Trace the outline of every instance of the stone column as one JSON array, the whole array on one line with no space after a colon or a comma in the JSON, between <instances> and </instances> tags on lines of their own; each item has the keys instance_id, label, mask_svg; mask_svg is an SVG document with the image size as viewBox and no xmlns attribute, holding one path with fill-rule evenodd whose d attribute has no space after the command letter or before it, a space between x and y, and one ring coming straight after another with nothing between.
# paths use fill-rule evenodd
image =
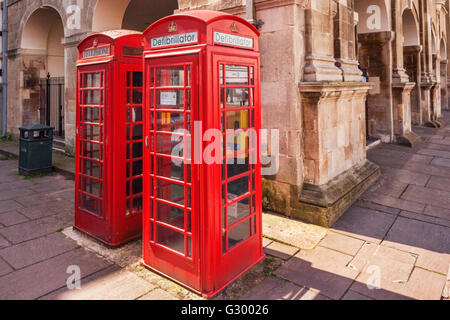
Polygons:
<instances>
[{"instance_id":1,"label":"stone column","mask_svg":"<svg viewBox=\"0 0 450 320\"><path fill-rule=\"evenodd\" d=\"M336 60L334 57L334 46L333 17L337 11L337 7L335 1L323 0L317 0L313 1L309 1L305 9L305 63L303 81L343 81L342 70L336 66Z\"/></svg>"},{"instance_id":2,"label":"stone column","mask_svg":"<svg viewBox=\"0 0 450 320\"><path fill-rule=\"evenodd\" d=\"M391 47L391 42L394 34L390 31L381 32L362 34L358 35L358 40L360 44L359 53L359 60L362 68L367 70L368 81L374 83L374 88L369 92L368 101L368 114L369 128L373 136L379 138L386 143L390 143L394 141L393 115L392 100L392 70Z\"/></svg>"},{"instance_id":3,"label":"stone column","mask_svg":"<svg viewBox=\"0 0 450 320\"><path fill-rule=\"evenodd\" d=\"M448 102L449 97L448 96L448 86L447 69L448 61L447 59L445 60L441 60L440 65L441 63L441 73L440 71L441 77L441 109L444 110L448 110L449 105Z\"/></svg>"},{"instance_id":4,"label":"stone column","mask_svg":"<svg viewBox=\"0 0 450 320\"><path fill-rule=\"evenodd\" d=\"M411 92L416 85L414 82L392 82L393 99L393 103L394 133L394 143L405 145L413 147L420 139L418 135L412 132L411 127Z\"/></svg>"},{"instance_id":5,"label":"stone column","mask_svg":"<svg viewBox=\"0 0 450 320\"><path fill-rule=\"evenodd\" d=\"M336 64L342 71L344 81L354 81L358 82L362 81L362 71L358 68L359 63L356 59L355 40L355 15L353 10L341 1L336 2L336 12L334 18L334 56L336 59Z\"/></svg>"},{"instance_id":6,"label":"stone column","mask_svg":"<svg viewBox=\"0 0 450 320\"><path fill-rule=\"evenodd\" d=\"M412 124L417 125L422 125L423 123L422 110L420 105L421 103L421 67L420 60L421 56L422 46L407 46L403 48L404 54L404 65L409 78L411 82L415 82L415 86L411 92L411 120Z\"/></svg>"},{"instance_id":7,"label":"stone column","mask_svg":"<svg viewBox=\"0 0 450 320\"><path fill-rule=\"evenodd\" d=\"M422 123L425 126L430 126L435 127L435 125L431 123L432 116L431 91L432 86L433 88L433 83L430 78L431 77L424 76L424 74L422 74L421 81L421 103Z\"/></svg>"}]
</instances>

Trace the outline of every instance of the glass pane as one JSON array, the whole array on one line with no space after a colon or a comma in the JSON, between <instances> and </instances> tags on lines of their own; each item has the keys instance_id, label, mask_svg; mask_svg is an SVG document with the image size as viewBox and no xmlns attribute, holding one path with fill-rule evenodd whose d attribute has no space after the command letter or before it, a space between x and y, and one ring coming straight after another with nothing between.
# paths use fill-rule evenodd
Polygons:
<instances>
[{"instance_id":1,"label":"glass pane","mask_svg":"<svg viewBox=\"0 0 450 320\"><path fill-rule=\"evenodd\" d=\"M101 164L97 162L91 161L84 159L80 159L81 165L81 172L86 175L97 178L102 178L102 166Z\"/></svg>"},{"instance_id":2,"label":"glass pane","mask_svg":"<svg viewBox=\"0 0 450 320\"><path fill-rule=\"evenodd\" d=\"M156 152L162 154L170 155L176 157L180 157L180 158L184 157L184 137L176 135L169 135L157 134L157 143Z\"/></svg>"},{"instance_id":3,"label":"glass pane","mask_svg":"<svg viewBox=\"0 0 450 320\"><path fill-rule=\"evenodd\" d=\"M132 147L132 155L133 159L140 158L143 156L143 143L141 142L137 143L134 143Z\"/></svg>"},{"instance_id":4,"label":"glass pane","mask_svg":"<svg viewBox=\"0 0 450 320\"><path fill-rule=\"evenodd\" d=\"M247 129L249 126L249 110L240 110L236 111L227 111L226 114L226 128L229 129L233 130L242 129Z\"/></svg>"},{"instance_id":5,"label":"glass pane","mask_svg":"<svg viewBox=\"0 0 450 320\"><path fill-rule=\"evenodd\" d=\"M87 107L83 108L83 115L82 120L83 122L98 123L99 123L100 125L103 114L103 108L92 108Z\"/></svg>"},{"instance_id":6,"label":"glass pane","mask_svg":"<svg viewBox=\"0 0 450 320\"><path fill-rule=\"evenodd\" d=\"M93 105L93 106L97 105L98 106L103 105L103 101L101 93L103 91L99 90L86 90L88 91L83 91L84 96L84 100L83 101L84 105Z\"/></svg>"},{"instance_id":7,"label":"glass pane","mask_svg":"<svg viewBox=\"0 0 450 320\"><path fill-rule=\"evenodd\" d=\"M158 131L169 132L174 132L175 130L184 129L184 113L162 112L158 112L156 113L157 119L157 126L156 130Z\"/></svg>"},{"instance_id":8,"label":"glass pane","mask_svg":"<svg viewBox=\"0 0 450 320\"><path fill-rule=\"evenodd\" d=\"M224 83L224 78L223 65L221 64L219 68L220 86L221 85L225 84Z\"/></svg>"},{"instance_id":9,"label":"glass pane","mask_svg":"<svg viewBox=\"0 0 450 320\"><path fill-rule=\"evenodd\" d=\"M98 144L87 142L82 142L82 151L81 155L84 157L98 160L102 160L102 146Z\"/></svg>"},{"instance_id":10,"label":"glass pane","mask_svg":"<svg viewBox=\"0 0 450 320\"><path fill-rule=\"evenodd\" d=\"M244 85L248 85L249 71L248 67L244 66L231 65L227 65L226 68L226 84L229 85L237 85L241 84Z\"/></svg>"},{"instance_id":11,"label":"glass pane","mask_svg":"<svg viewBox=\"0 0 450 320\"><path fill-rule=\"evenodd\" d=\"M102 216L102 201L96 199L84 194L80 193L79 194L79 204L80 208L90 212L97 215Z\"/></svg>"},{"instance_id":12,"label":"glass pane","mask_svg":"<svg viewBox=\"0 0 450 320\"><path fill-rule=\"evenodd\" d=\"M232 204L228 206L228 226L229 226L242 219L250 215L250 203L249 198L246 198L236 203Z\"/></svg>"},{"instance_id":13,"label":"glass pane","mask_svg":"<svg viewBox=\"0 0 450 320\"><path fill-rule=\"evenodd\" d=\"M131 118L132 122L142 122L143 118L142 113L142 107L135 107L133 108L132 109L132 116Z\"/></svg>"},{"instance_id":14,"label":"glass pane","mask_svg":"<svg viewBox=\"0 0 450 320\"><path fill-rule=\"evenodd\" d=\"M227 88L226 91L226 98L227 108L249 106L249 89L247 88Z\"/></svg>"},{"instance_id":15,"label":"glass pane","mask_svg":"<svg viewBox=\"0 0 450 320\"><path fill-rule=\"evenodd\" d=\"M102 136L103 131L103 127L94 125L83 125L83 134L82 138L85 140L97 141L99 142L103 141Z\"/></svg>"},{"instance_id":16,"label":"glass pane","mask_svg":"<svg viewBox=\"0 0 450 320\"><path fill-rule=\"evenodd\" d=\"M229 231L228 234L228 248L229 250L241 242L245 240L250 237L251 233L251 226L250 219L247 219L247 220L243 222Z\"/></svg>"},{"instance_id":17,"label":"glass pane","mask_svg":"<svg viewBox=\"0 0 450 320\"><path fill-rule=\"evenodd\" d=\"M184 186L161 180L157 180L157 197L161 199L169 201L177 204L184 205Z\"/></svg>"},{"instance_id":18,"label":"glass pane","mask_svg":"<svg viewBox=\"0 0 450 320\"><path fill-rule=\"evenodd\" d=\"M170 109L184 109L184 91L182 88L181 90L159 91L158 90L157 99L157 108Z\"/></svg>"},{"instance_id":19,"label":"glass pane","mask_svg":"<svg viewBox=\"0 0 450 320\"><path fill-rule=\"evenodd\" d=\"M143 204L143 200L142 196L138 196L140 197L133 198L132 202L133 208L133 213L138 213L142 212Z\"/></svg>"},{"instance_id":20,"label":"glass pane","mask_svg":"<svg viewBox=\"0 0 450 320\"><path fill-rule=\"evenodd\" d=\"M249 179L248 175L228 183L228 201L230 201L249 192Z\"/></svg>"},{"instance_id":21,"label":"glass pane","mask_svg":"<svg viewBox=\"0 0 450 320\"><path fill-rule=\"evenodd\" d=\"M142 178L139 178L132 180L132 194L135 195L142 193L143 189L143 180Z\"/></svg>"},{"instance_id":22,"label":"glass pane","mask_svg":"<svg viewBox=\"0 0 450 320\"><path fill-rule=\"evenodd\" d=\"M157 85L158 87L169 86L184 86L184 66L177 66L179 67L175 67L159 68L157 70Z\"/></svg>"},{"instance_id":23,"label":"glass pane","mask_svg":"<svg viewBox=\"0 0 450 320\"><path fill-rule=\"evenodd\" d=\"M132 129L133 136L133 140L141 140L143 137L143 125L141 124L137 124L139 125L134 125Z\"/></svg>"},{"instance_id":24,"label":"glass pane","mask_svg":"<svg viewBox=\"0 0 450 320\"><path fill-rule=\"evenodd\" d=\"M140 72L136 71L134 72L133 73L133 87L142 87L143 85L143 72Z\"/></svg>"},{"instance_id":25,"label":"glass pane","mask_svg":"<svg viewBox=\"0 0 450 320\"><path fill-rule=\"evenodd\" d=\"M90 73L84 74L83 84L84 84L83 88L98 88L103 86L103 82L102 80L101 73L97 72L99 73Z\"/></svg>"},{"instance_id":26,"label":"glass pane","mask_svg":"<svg viewBox=\"0 0 450 320\"><path fill-rule=\"evenodd\" d=\"M133 177L141 175L143 171L142 166L142 161L134 161L132 164L132 175Z\"/></svg>"},{"instance_id":27,"label":"glass pane","mask_svg":"<svg viewBox=\"0 0 450 320\"><path fill-rule=\"evenodd\" d=\"M248 160L248 155L246 154L242 156L244 156L246 157L245 162L244 164L238 164L236 160L234 164L227 164L227 177L230 178L236 176L245 172L249 172L250 170L250 166Z\"/></svg>"},{"instance_id":28,"label":"glass pane","mask_svg":"<svg viewBox=\"0 0 450 320\"><path fill-rule=\"evenodd\" d=\"M160 176L174 179L182 181L184 181L184 169L183 162L179 161L173 161L172 159L160 157L157 157L157 170L156 174ZM190 169L190 165L187 165L188 169L189 171Z\"/></svg>"},{"instance_id":29,"label":"glass pane","mask_svg":"<svg viewBox=\"0 0 450 320\"><path fill-rule=\"evenodd\" d=\"M158 221L164 222L165 223L181 229L184 229L184 210L165 204L161 203L157 203L157 209Z\"/></svg>"},{"instance_id":30,"label":"glass pane","mask_svg":"<svg viewBox=\"0 0 450 320\"><path fill-rule=\"evenodd\" d=\"M187 71L186 77L187 81L186 86L191 86L191 68L190 66L186 66L186 73Z\"/></svg>"},{"instance_id":31,"label":"glass pane","mask_svg":"<svg viewBox=\"0 0 450 320\"><path fill-rule=\"evenodd\" d=\"M94 196L102 198L101 197L103 196L102 187L102 183L96 180L91 179L84 177L80 177L80 190L81 190Z\"/></svg>"},{"instance_id":32,"label":"glass pane","mask_svg":"<svg viewBox=\"0 0 450 320\"><path fill-rule=\"evenodd\" d=\"M159 225L156 225L156 241L157 243L184 254L185 250L184 241L184 236L183 234L173 230L164 227Z\"/></svg>"},{"instance_id":33,"label":"glass pane","mask_svg":"<svg viewBox=\"0 0 450 320\"><path fill-rule=\"evenodd\" d=\"M141 89L134 89L132 93L133 97L132 101L134 105L138 105L142 104L142 100L143 94Z\"/></svg>"}]
</instances>

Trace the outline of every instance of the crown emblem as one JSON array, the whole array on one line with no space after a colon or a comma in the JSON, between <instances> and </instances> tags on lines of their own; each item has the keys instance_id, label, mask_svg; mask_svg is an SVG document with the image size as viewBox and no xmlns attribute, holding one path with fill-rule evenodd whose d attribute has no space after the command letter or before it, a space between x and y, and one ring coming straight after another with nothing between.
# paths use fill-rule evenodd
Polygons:
<instances>
[{"instance_id":1,"label":"crown emblem","mask_svg":"<svg viewBox=\"0 0 450 320\"><path fill-rule=\"evenodd\" d=\"M98 45L98 40L96 39L94 39L93 44L94 47L96 48Z\"/></svg>"},{"instance_id":2,"label":"crown emblem","mask_svg":"<svg viewBox=\"0 0 450 320\"><path fill-rule=\"evenodd\" d=\"M233 22L231 25L231 31L233 32L237 32L235 33L239 32L239 29L237 24L236 23L236 22Z\"/></svg>"},{"instance_id":3,"label":"crown emblem","mask_svg":"<svg viewBox=\"0 0 450 320\"><path fill-rule=\"evenodd\" d=\"M177 24L173 21L169 24L168 31L169 32L176 32L177 30Z\"/></svg>"}]
</instances>

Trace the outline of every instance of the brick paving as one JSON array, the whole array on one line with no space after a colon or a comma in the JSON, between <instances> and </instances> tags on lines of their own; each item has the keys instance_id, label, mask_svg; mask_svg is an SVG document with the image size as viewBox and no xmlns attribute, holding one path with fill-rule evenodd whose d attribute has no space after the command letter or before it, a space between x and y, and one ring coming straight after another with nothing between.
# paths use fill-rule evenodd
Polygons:
<instances>
[{"instance_id":1,"label":"brick paving","mask_svg":"<svg viewBox=\"0 0 450 320\"><path fill-rule=\"evenodd\" d=\"M369 159L381 166L382 177L329 229L310 225L268 213L264 214L264 249L268 258L239 279L215 299L239 299L262 300L272 299L303 300L343 299L349 300L392 299L448 299L450 253L450 125L443 128L413 128L423 139L415 148L381 144L368 152ZM169 281L139 266L141 241L137 240L118 249L111 249L71 229L73 221L73 181L65 175L55 173L48 176L25 179L17 174L17 161L0 158L0 299L138 299L147 300L200 299L202 298ZM67 283L69 266L79 266L81 271L81 290L68 290ZM446 122L450 124L450 114L446 113Z\"/></svg>"}]
</instances>

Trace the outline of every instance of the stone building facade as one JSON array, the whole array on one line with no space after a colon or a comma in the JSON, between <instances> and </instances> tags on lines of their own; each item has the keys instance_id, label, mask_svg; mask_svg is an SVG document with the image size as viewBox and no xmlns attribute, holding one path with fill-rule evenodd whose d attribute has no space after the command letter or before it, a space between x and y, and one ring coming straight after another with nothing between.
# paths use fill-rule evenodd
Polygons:
<instances>
[{"instance_id":1,"label":"stone building facade","mask_svg":"<svg viewBox=\"0 0 450 320\"><path fill-rule=\"evenodd\" d=\"M123 28L143 31L150 24L160 18L175 12L200 9L218 10L241 16L250 20L264 22L260 27L262 78L262 124L265 129L279 129L279 173L264 178L264 206L268 209L310 222L330 226L378 176L379 168L366 159L367 136L385 143L397 143L412 146L419 139L412 131L412 125L439 126L442 109L449 109L447 53L448 1L441 0L8 0L9 29L8 62L8 130L17 136L20 125L43 121L43 81L47 76L64 79L62 114L59 120L63 122L65 150L73 154L75 145L76 71L77 43L92 32Z\"/></svg>"}]
</instances>

